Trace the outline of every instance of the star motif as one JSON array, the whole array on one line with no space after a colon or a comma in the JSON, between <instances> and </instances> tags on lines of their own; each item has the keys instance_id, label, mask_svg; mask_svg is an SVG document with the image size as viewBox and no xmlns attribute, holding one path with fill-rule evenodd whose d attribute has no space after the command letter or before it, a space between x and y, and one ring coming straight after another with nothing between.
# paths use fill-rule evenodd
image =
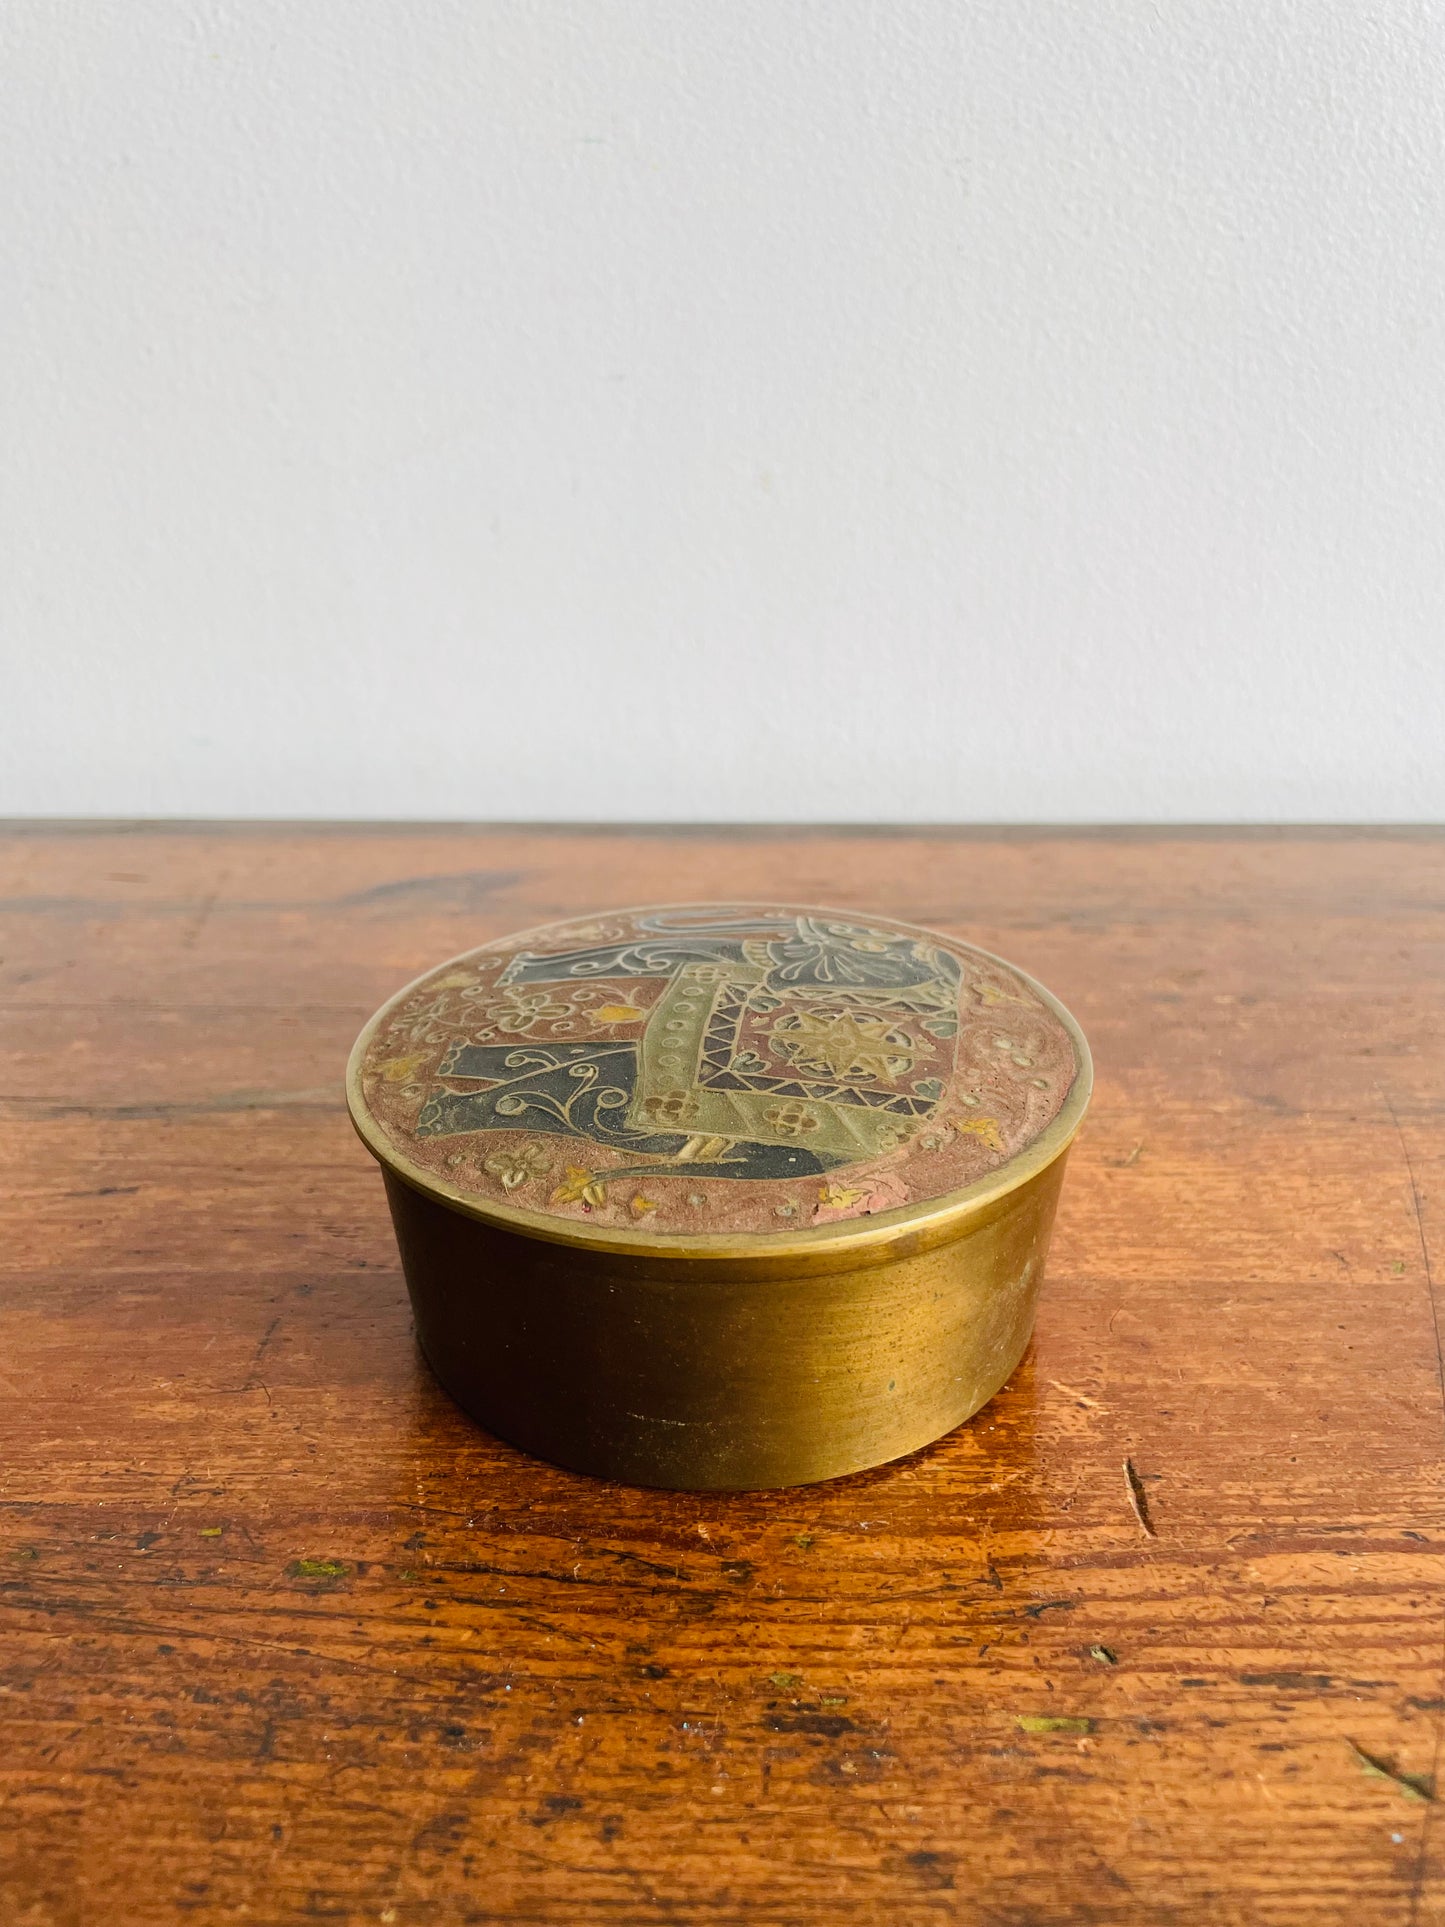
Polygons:
<instances>
[{"instance_id":1,"label":"star motif","mask_svg":"<svg viewBox=\"0 0 1445 1927\"><path fill-rule=\"evenodd\" d=\"M781 1053L800 1068L824 1070L841 1081L869 1076L894 1085L900 1073L911 1070L917 1060L929 1054L926 1048L916 1047L906 1038L901 1041L887 1020L860 1018L849 1012L825 1017L808 1012L795 1012L772 1028L771 1039Z\"/></svg>"}]
</instances>

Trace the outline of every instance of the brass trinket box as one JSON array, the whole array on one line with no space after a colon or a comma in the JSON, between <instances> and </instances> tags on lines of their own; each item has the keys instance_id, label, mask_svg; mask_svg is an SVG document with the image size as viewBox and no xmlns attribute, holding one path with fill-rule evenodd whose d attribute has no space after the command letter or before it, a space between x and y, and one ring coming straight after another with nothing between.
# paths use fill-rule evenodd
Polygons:
<instances>
[{"instance_id":1,"label":"brass trinket box","mask_svg":"<svg viewBox=\"0 0 1445 1927\"><path fill-rule=\"evenodd\" d=\"M1011 965L954 939L878 916L789 906L703 905L635 909L548 926L487 944L436 968L398 993L362 1031L348 1067L348 1104L359 1135L381 1163L422 1349L443 1386L499 1437L567 1468L639 1484L692 1489L775 1487L821 1480L891 1461L936 1439L973 1414L1013 1372L1029 1337L1066 1155L1088 1103L1092 1065L1078 1025L1049 993Z\"/></svg>"}]
</instances>

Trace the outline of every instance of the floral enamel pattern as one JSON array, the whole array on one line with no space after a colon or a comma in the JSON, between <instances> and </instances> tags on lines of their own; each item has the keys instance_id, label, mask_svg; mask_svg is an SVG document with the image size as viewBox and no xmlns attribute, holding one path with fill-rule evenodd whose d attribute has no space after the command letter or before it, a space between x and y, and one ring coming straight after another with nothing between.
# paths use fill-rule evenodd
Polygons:
<instances>
[{"instance_id":1,"label":"floral enamel pattern","mask_svg":"<svg viewBox=\"0 0 1445 1927\"><path fill-rule=\"evenodd\" d=\"M487 945L434 971L387 1006L374 1025L360 1064L360 1098L385 1139L408 1163L483 1204L657 1234L792 1233L943 1197L988 1175L1024 1150L1057 1117L1079 1069L1071 1034L1054 1007L1010 967L963 944L900 923L815 910L725 905L651 909L551 926Z\"/></svg>"}]
</instances>

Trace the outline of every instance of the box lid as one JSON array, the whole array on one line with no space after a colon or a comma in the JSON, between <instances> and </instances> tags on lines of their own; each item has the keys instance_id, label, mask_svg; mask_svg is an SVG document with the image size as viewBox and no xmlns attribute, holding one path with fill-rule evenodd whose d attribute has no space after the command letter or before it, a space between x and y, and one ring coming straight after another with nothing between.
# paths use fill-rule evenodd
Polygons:
<instances>
[{"instance_id":1,"label":"box lid","mask_svg":"<svg viewBox=\"0 0 1445 1927\"><path fill-rule=\"evenodd\" d=\"M959 940L869 913L774 905L707 904L630 909L548 925L484 944L431 970L392 997L358 1038L347 1076L350 1113L367 1147L403 1180L460 1212L551 1241L684 1257L869 1245L946 1223L1024 1182L1065 1150L1087 1106L1092 1070L1083 1035L1061 1004L1020 970Z\"/></svg>"}]
</instances>

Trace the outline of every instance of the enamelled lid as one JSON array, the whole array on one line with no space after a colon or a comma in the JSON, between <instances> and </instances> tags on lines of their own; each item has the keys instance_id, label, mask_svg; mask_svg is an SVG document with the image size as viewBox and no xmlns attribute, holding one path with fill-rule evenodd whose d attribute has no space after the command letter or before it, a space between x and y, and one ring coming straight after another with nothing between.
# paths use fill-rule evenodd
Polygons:
<instances>
[{"instance_id":1,"label":"enamelled lid","mask_svg":"<svg viewBox=\"0 0 1445 1927\"><path fill-rule=\"evenodd\" d=\"M1023 972L954 938L861 911L726 904L647 907L561 922L492 941L433 969L397 993L361 1032L348 1067L348 1104L359 1135L377 1158L405 1182L461 1213L551 1242L684 1258L875 1246L964 1215L1031 1178L1068 1147L1088 1103L1092 1068L1083 1035L1062 1005Z\"/></svg>"}]
</instances>

